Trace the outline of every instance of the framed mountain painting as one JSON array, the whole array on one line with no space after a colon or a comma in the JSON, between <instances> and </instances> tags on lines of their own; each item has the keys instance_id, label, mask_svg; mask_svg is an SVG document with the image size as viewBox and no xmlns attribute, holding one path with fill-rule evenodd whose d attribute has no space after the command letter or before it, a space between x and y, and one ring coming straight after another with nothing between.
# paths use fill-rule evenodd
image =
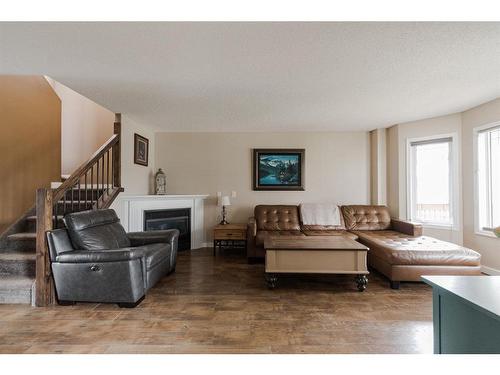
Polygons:
<instances>
[{"instance_id":1,"label":"framed mountain painting","mask_svg":"<svg viewBox=\"0 0 500 375\"><path fill-rule=\"evenodd\" d=\"M285 190L300 191L305 190L304 178L305 160L305 149L253 149L253 190L270 190L287 191Z\"/></svg>"}]
</instances>

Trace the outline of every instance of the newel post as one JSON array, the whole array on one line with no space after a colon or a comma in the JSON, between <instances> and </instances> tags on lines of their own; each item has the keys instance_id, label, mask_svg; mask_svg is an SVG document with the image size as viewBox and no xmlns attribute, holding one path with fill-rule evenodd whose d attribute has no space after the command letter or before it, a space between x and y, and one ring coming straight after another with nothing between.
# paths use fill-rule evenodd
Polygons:
<instances>
[{"instance_id":1,"label":"newel post","mask_svg":"<svg viewBox=\"0 0 500 375\"><path fill-rule=\"evenodd\" d=\"M41 188L36 191L36 215L37 219L36 238L36 272L35 295L35 305L40 307L50 305L55 302L55 297L53 283L51 275L51 271L49 253L46 238L46 231L53 229L53 197L51 189Z\"/></svg>"},{"instance_id":2,"label":"newel post","mask_svg":"<svg viewBox=\"0 0 500 375\"><path fill-rule=\"evenodd\" d=\"M114 134L118 134L118 142L113 146L112 151L113 163L112 167L113 173L113 187L121 187L121 116L120 112L115 114L114 130Z\"/></svg>"}]
</instances>

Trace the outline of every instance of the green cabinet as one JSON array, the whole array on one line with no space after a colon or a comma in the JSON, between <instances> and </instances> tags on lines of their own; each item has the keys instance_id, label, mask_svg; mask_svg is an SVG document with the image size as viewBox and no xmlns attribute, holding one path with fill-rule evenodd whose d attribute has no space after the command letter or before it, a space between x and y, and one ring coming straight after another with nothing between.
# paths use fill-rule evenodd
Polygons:
<instances>
[{"instance_id":1,"label":"green cabinet","mask_svg":"<svg viewBox=\"0 0 500 375\"><path fill-rule=\"evenodd\" d=\"M422 276L424 281L433 287L433 314L434 336L434 353L439 354L500 354L500 276Z\"/></svg>"}]
</instances>

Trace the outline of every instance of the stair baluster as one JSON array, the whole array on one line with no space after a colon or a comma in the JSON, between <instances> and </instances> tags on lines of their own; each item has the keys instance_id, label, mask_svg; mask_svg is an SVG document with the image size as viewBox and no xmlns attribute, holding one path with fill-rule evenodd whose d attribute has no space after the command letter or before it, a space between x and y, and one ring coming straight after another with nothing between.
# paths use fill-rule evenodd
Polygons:
<instances>
[{"instance_id":1,"label":"stair baluster","mask_svg":"<svg viewBox=\"0 0 500 375\"><path fill-rule=\"evenodd\" d=\"M109 155L110 151L109 150L106 152L107 160L106 177L106 194L109 194L109 179L110 161L110 157Z\"/></svg>"},{"instance_id":2,"label":"stair baluster","mask_svg":"<svg viewBox=\"0 0 500 375\"><path fill-rule=\"evenodd\" d=\"M42 188L37 190L36 210L37 214L36 259L36 295L35 302L36 306L46 306L54 303L55 298L50 269L50 264L45 235L46 231L59 227L58 218L62 210L62 217L69 212L76 212L90 209L94 210L108 208L119 193L123 190L120 179L120 163L121 115L116 113L114 127L114 134L87 162L82 165L55 190ZM81 183L84 179L84 204L81 196L82 190ZM78 201L75 203L75 189L78 189ZM111 159L111 180L109 179L110 167L110 151L112 152ZM90 172L90 191L88 187L88 176ZM94 180L94 167L96 171ZM62 204L62 209L58 209Z\"/></svg>"},{"instance_id":3,"label":"stair baluster","mask_svg":"<svg viewBox=\"0 0 500 375\"><path fill-rule=\"evenodd\" d=\"M94 204L94 198L93 189L94 183L94 168L92 165L91 172L91 176L90 180L91 188L91 206L95 205Z\"/></svg>"}]
</instances>

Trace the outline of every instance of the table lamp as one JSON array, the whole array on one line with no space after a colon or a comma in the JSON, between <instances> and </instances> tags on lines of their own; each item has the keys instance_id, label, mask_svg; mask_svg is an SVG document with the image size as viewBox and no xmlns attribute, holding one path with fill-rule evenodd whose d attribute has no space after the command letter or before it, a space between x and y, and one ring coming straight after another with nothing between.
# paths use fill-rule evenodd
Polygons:
<instances>
[{"instance_id":1,"label":"table lamp","mask_svg":"<svg viewBox=\"0 0 500 375\"><path fill-rule=\"evenodd\" d=\"M222 207L222 220L219 224L224 225L229 224L226 220L226 206L230 206L231 205L229 196L223 196L221 199L220 204Z\"/></svg>"}]
</instances>

